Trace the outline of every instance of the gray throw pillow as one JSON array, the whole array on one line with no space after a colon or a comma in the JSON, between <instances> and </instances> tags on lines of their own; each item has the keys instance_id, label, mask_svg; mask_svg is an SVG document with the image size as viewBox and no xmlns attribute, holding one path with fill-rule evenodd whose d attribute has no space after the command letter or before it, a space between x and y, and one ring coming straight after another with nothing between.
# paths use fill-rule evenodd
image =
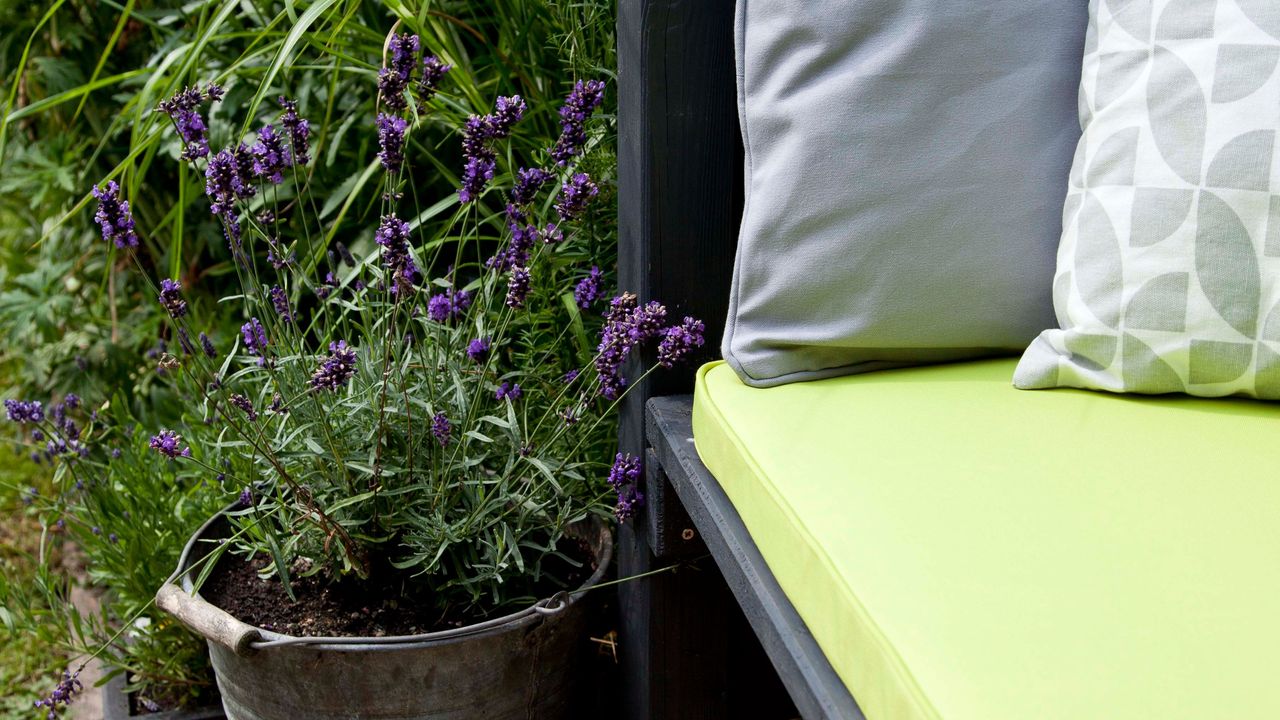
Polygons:
<instances>
[{"instance_id":1,"label":"gray throw pillow","mask_svg":"<svg viewBox=\"0 0 1280 720\"><path fill-rule=\"evenodd\" d=\"M736 34L740 115L746 150L746 199L723 354L746 384L764 386L905 365L1020 352L1054 318L1051 289L1069 167L1080 132L1076 106L1088 12L1087 0L739 0Z\"/></svg>"}]
</instances>

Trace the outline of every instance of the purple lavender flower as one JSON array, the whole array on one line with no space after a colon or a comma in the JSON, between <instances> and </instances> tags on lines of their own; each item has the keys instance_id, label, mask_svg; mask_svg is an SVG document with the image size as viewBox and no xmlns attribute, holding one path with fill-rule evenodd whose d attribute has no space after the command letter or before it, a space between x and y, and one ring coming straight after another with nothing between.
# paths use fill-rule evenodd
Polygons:
<instances>
[{"instance_id":1,"label":"purple lavender flower","mask_svg":"<svg viewBox=\"0 0 1280 720\"><path fill-rule=\"evenodd\" d=\"M171 430L162 430L150 439L150 447L171 460L180 457L191 457L190 448L182 446L182 437Z\"/></svg>"},{"instance_id":2,"label":"purple lavender flower","mask_svg":"<svg viewBox=\"0 0 1280 720\"><path fill-rule=\"evenodd\" d=\"M179 327L178 330L179 343L184 355L192 355L196 354L195 348L185 327Z\"/></svg>"},{"instance_id":3,"label":"purple lavender flower","mask_svg":"<svg viewBox=\"0 0 1280 720\"><path fill-rule=\"evenodd\" d=\"M460 202L467 203L476 200L493 176L496 166L496 155L491 145L493 141L508 137L513 125L521 119L526 108L525 102L518 95L507 97L499 97L495 105L495 112L484 116L470 116L464 124L462 145L464 160L463 182L459 190Z\"/></svg>"},{"instance_id":4,"label":"purple lavender flower","mask_svg":"<svg viewBox=\"0 0 1280 720\"><path fill-rule=\"evenodd\" d=\"M185 161L207 156L209 152L206 123L198 111L199 106L207 101L212 102L221 100L224 91L221 87L210 83L202 94L196 87L186 87L170 99L159 104L158 109L166 114L171 118L184 145L180 158Z\"/></svg>"},{"instance_id":5,"label":"purple lavender flower","mask_svg":"<svg viewBox=\"0 0 1280 720\"><path fill-rule=\"evenodd\" d=\"M514 309L523 308L531 287L531 276L527 267L515 267L511 271L508 283L508 290L505 300L506 305Z\"/></svg>"},{"instance_id":6,"label":"purple lavender flower","mask_svg":"<svg viewBox=\"0 0 1280 720\"><path fill-rule=\"evenodd\" d=\"M608 477L608 483L618 494L618 502L615 513L620 521L630 518L643 501L643 497L639 490L642 468L640 458L628 454L618 453Z\"/></svg>"},{"instance_id":7,"label":"purple lavender flower","mask_svg":"<svg viewBox=\"0 0 1280 720\"><path fill-rule=\"evenodd\" d=\"M231 217L235 201L253 196L257 192L250 180L252 168L252 157L248 155L247 167L239 152L228 149L223 149L211 157L206 168L206 194L211 202L210 210L215 215ZM241 173L246 168L249 172Z\"/></svg>"},{"instance_id":8,"label":"purple lavender flower","mask_svg":"<svg viewBox=\"0 0 1280 720\"><path fill-rule=\"evenodd\" d=\"M544 244L551 245L555 245L563 242L564 238L563 232L556 223L548 223L538 234Z\"/></svg>"},{"instance_id":9,"label":"purple lavender flower","mask_svg":"<svg viewBox=\"0 0 1280 720\"><path fill-rule=\"evenodd\" d=\"M264 328L256 317L251 317L249 321L241 326L241 332L246 351L251 355L258 356L258 366L265 365L266 352L269 342Z\"/></svg>"},{"instance_id":10,"label":"purple lavender flower","mask_svg":"<svg viewBox=\"0 0 1280 720\"><path fill-rule=\"evenodd\" d=\"M425 105L437 92L439 83L447 73L451 70L451 66L442 62L435 55L428 55L423 57L420 80L417 87L418 93L418 104L419 112L423 111Z\"/></svg>"},{"instance_id":11,"label":"purple lavender flower","mask_svg":"<svg viewBox=\"0 0 1280 720\"><path fill-rule=\"evenodd\" d=\"M217 351L211 340L206 333L201 332L199 336L199 340L202 350L208 358L217 358Z\"/></svg>"},{"instance_id":12,"label":"purple lavender flower","mask_svg":"<svg viewBox=\"0 0 1280 720\"><path fill-rule=\"evenodd\" d=\"M329 344L330 355L315 372L310 381L312 389L336 391L346 385L354 375L356 370L356 351L348 347L345 341L340 340Z\"/></svg>"},{"instance_id":13,"label":"purple lavender flower","mask_svg":"<svg viewBox=\"0 0 1280 720\"><path fill-rule=\"evenodd\" d=\"M36 423L44 420L44 413L42 403L38 401L22 401L10 399L3 402L6 409L8 420L19 423Z\"/></svg>"},{"instance_id":14,"label":"purple lavender flower","mask_svg":"<svg viewBox=\"0 0 1280 720\"><path fill-rule=\"evenodd\" d=\"M592 266L589 275L578 282L574 290L574 296L577 306L584 310L589 309L593 303L603 297L603 291L601 287L602 274L598 266Z\"/></svg>"},{"instance_id":15,"label":"purple lavender flower","mask_svg":"<svg viewBox=\"0 0 1280 720\"><path fill-rule=\"evenodd\" d=\"M610 486L616 489L639 482L642 469L640 459L630 454L616 453L615 460L608 477L608 482Z\"/></svg>"},{"instance_id":16,"label":"purple lavender flower","mask_svg":"<svg viewBox=\"0 0 1280 720\"><path fill-rule=\"evenodd\" d=\"M488 357L491 350L491 344L489 339L485 338L478 338L470 340L466 352L467 356L473 361L480 363L485 361Z\"/></svg>"},{"instance_id":17,"label":"purple lavender flower","mask_svg":"<svg viewBox=\"0 0 1280 720\"><path fill-rule=\"evenodd\" d=\"M397 172L403 163L404 155L404 136L408 126L407 122L404 118L380 113L377 117L379 150L378 157L385 169L389 172Z\"/></svg>"},{"instance_id":18,"label":"purple lavender flower","mask_svg":"<svg viewBox=\"0 0 1280 720\"><path fill-rule=\"evenodd\" d=\"M239 507L248 508L255 506L255 496L251 488L245 487L240 494L238 500Z\"/></svg>"},{"instance_id":19,"label":"purple lavender flower","mask_svg":"<svg viewBox=\"0 0 1280 720\"><path fill-rule=\"evenodd\" d=\"M579 377L581 371L574 369L565 373L561 381L565 384L570 384Z\"/></svg>"},{"instance_id":20,"label":"purple lavender flower","mask_svg":"<svg viewBox=\"0 0 1280 720\"><path fill-rule=\"evenodd\" d=\"M110 455L112 459L119 459L122 455L122 451L118 448L112 448Z\"/></svg>"},{"instance_id":21,"label":"purple lavender flower","mask_svg":"<svg viewBox=\"0 0 1280 720\"><path fill-rule=\"evenodd\" d=\"M105 187L101 189L95 186L91 193L98 201L98 206L93 219L100 225L103 240L114 242L117 248L136 248L139 243L135 230L135 224L131 214L129 202L119 199L119 185L114 181L109 181Z\"/></svg>"},{"instance_id":22,"label":"purple lavender flower","mask_svg":"<svg viewBox=\"0 0 1280 720\"><path fill-rule=\"evenodd\" d=\"M513 401L519 399L522 395L522 390L519 384L512 384L504 381L498 388L495 393L495 399L500 400L509 399Z\"/></svg>"},{"instance_id":23,"label":"purple lavender flower","mask_svg":"<svg viewBox=\"0 0 1280 720\"><path fill-rule=\"evenodd\" d=\"M429 299L427 311L430 318L435 322L443 324L462 316L472 303L471 293L465 290L456 292L450 289L443 293L435 294Z\"/></svg>"},{"instance_id":24,"label":"purple lavender flower","mask_svg":"<svg viewBox=\"0 0 1280 720\"><path fill-rule=\"evenodd\" d=\"M310 161L309 150L309 142L310 130L308 121L298 115L296 102L281 95L277 102L286 110L281 119L281 123L290 137L291 151L291 164L304 165Z\"/></svg>"},{"instance_id":25,"label":"purple lavender flower","mask_svg":"<svg viewBox=\"0 0 1280 720\"><path fill-rule=\"evenodd\" d=\"M431 431L442 447L448 446L451 438L452 427L446 415L442 412L437 412L432 419Z\"/></svg>"},{"instance_id":26,"label":"purple lavender flower","mask_svg":"<svg viewBox=\"0 0 1280 720\"><path fill-rule=\"evenodd\" d=\"M118 544L119 538L116 533L113 532L108 535L108 541L112 544Z\"/></svg>"},{"instance_id":27,"label":"purple lavender flower","mask_svg":"<svg viewBox=\"0 0 1280 720\"><path fill-rule=\"evenodd\" d=\"M459 201L465 204L473 201L479 197L490 180L495 176L496 162L493 158L481 157L472 157L467 159L464 168L461 187L459 189Z\"/></svg>"},{"instance_id":28,"label":"purple lavender flower","mask_svg":"<svg viewBox=\"0 0 1280 720\"><path fill-rule=\"evenodd\" d=\"M524 266L528 264L531 250L534 244L538 234L534 226L526 224L526 217L523 211L517 206L509 203L506 208L506 212L511 238L509 244L486 261L486 267L493 269L498 272L504 272L518 266Z\"/></svg>"},{"instance_id":29,"label":"purple lavender flower","mask_svg":"<svg viewBox=\"0 0 1280 720\"><path fill-rule=\"evenodd\" d=\"M516 205L529 205L534 201L539 190L555 176L540 168L521 169L516 172L516 182L511 192L511 202Z\"/></svg>"},{"instance_id":30,"label":"purple lavender flower","mask_svg":"<svg viewBox=\"0 0 1280 720\"><path fill-rule=\"evenodd\" d=\"M291 167L292 161L290 154L286 151L283 141L273 125L267 124L259 132L257 141L250 149L252 159L251 166L253 175L260 178L264 177L274 184L281 184L284 180L284 171Z\"/></svg>"},{"instance_id":31,"label":"purple lavender flower","mask_svg":"<svg viewBox=\"0 0 1280 720\"><path fill-rule=\"evenodd\" d=\"M169 314L171 318L180 318L187 314L187 303L182 299L180 294L182 287L180 281L166 278L161 281L160 288L159 301Z\"/></svg>"},{"instance_id":32,"label":"purple lavender flower","mask_svg":"<svg viewBox=\"0 0 1280 720\"><path fill-rule=\"evenodd\" d=\"M268 410L273 413L279 415L288 413L289 409L285 406L282 395L279 393L274 393L270 404Z\"/></svg>"},{"instance_id":33,"label":"purple lavender flower","mask_svg":"<svg viewBox=\"0 0 1280 720\"><path fill-rule=\"evenodd\" d=\"M43 432L38 429L33 429L31 432L31 440L36 443L43 442L45 439Z\"/></svg>"},{"instance_id":34,"label":"purple lavender flower","mask_svg":"<svg viewBox=\"0 0 1280 720\"><path fill-rule=\"evenodd\" d=\"M591 80L584 82L578 81L559 112L561 119L561 134L554 147L549 150L553 160L560 166L567 166L582 150L587 140L584 124L586 120L601 103L603 99L604 82L596 80Z\"/></svg>"},{"instance_id":35,"label":"purple lavender flower","mask_svg":"<svg viewBox=\"0 0 1280 720\"><path fill-rule=\"evenodd\" d=\"M390 62L379 71L378 86L382 101L392 110L401 111L407 107L404 94L410 83L420 47L419 36L405 33L394 35L390 42Z\"/></svg>"},{"instance_id":36,"label":"purple lavender flower","mask_svg":"<svg viewBox=\"0 0 1280 720\"><path fill-rule=\"evenodd\" d=\"M272 286L269 290L269 295L275 311L283 323L289 323L293 322L293 317L287 297L283 288L276 286Z\"/></svg>"},{"instance_id":37,"label":"purple lavender flower","mask_svg":"<svg viewBox=\"0 0 1280 720\"><path fill-rule=\"evenodd\" d=\"M689 354L696 347L700 347L704 344L705 324L701 321L686 315L680 325L671 327L666 329L659 344L657 354L658 363L666 368L670 368Z\"/></svg>"},{"instance_id":38,"label":"purple lavender flower","mask_svg":"<svg viewBox=\"0 0 1280 720\"><path fill-rule=\"evenodd\" d=\"M580 216L585 210L588 202L598 194L599 190L597 186L586 173L576 173L562 187L555 207L562 221L571 221Z\"/></svg>"},{"instance_id":39,"label":"purple lavender flower","mask_svg":"<svg viewBox=\"0 0 1280 720\"><path fill-rule=\"evenodd\" d=\"M615 516L621 522L625 521L633 517L638 509L644 505L644 496L639 487L632 485L619 490L617 501L615 508Z\"/></svg>"},{"instance_id":40,"label":"purple lavender flower","mask_svg":"<svg viewBox=\"0 0 1280 720\"><path fill-rule=\"evenodd\" d=\"M47 720L56 720L59 712L59 707L65 708L73 702L75 695L81 692L83 687L78 679L79 671L73 674L68 671L64 671L62 678L50 695L34 702L34 707L38 709L47 709Z\"/></svg>"},{"instance_id":41,"label":"purple lavender flower","mask_svg":"<svg viewBox=\"0 0 1280 720\"><path fill-rule=\"evenodd\" d=\"M601 383L600 393L607 400L616 400L621 394L627 381L620 373L630 352L652 338L658 335L666 318L666 308L654 300L642 307L637 307L637 298L633 294L625 293L612 300L601 335L601 340L594 363Z\"/></svg>"},{"instance_id":42,"label":"purple lavender flower","mask_svg":"<svg viewBox=\"0 0 1280 720\"><path fill-rule=\"evenodd\" d=\"M230 404L239 409L246 415L251 422L256 421L258 416L250 399L240 394L232 394L229 399Z\"/></svg>"},{"instance_id":43,"label":"purple lavender flower","mask_svg":"<svg viewBox=\"0 0 1280 720\"><path fill-rule=\"evenodd\" d=\"M391 214L383 217L379 227L375 234L375 242L382 247L383 264L391 275L390 292L396 295L409 292L418 283L419 271L409 251L408 243L410 230L407 223Z\"/></svg>"},{"instance_id":44,"label":"purple lavender flower","mask_svg":"<svg viewBox=\"0 0 1280 720\"><path fill-rule=\"evenodd\" d=\"M495 105L495 112L489 116L490 134L491 139L505 138L509 135L514 124L521 120L526 109L526 103L518 94L508 97L498 96Z\"/></svg>"}]
</instances>

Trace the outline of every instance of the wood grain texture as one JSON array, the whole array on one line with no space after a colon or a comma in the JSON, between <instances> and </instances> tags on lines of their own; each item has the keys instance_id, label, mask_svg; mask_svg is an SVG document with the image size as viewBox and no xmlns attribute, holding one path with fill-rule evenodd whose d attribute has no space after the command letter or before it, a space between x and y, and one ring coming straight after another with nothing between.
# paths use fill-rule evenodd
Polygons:
<instances>
[{"instance_id":1,"label":"wood grain texture","mask_svg":"<svg viewBox=\"0 0 1280 720\"><path fill-rule=\"evenodd\" d=\"M733 42L733 0L620 0L617 29L619 74L619 271L621 288L665 303L673 321L690 314L706 322L708 344L691 359L691 366L653 375L629 393L620 413L620 449L639 456L644 452L644 402L653 395L690 391L697 363L716 357L726 314L742 200L742 150L737 116ZM619 586L621 660L626 681L622 708L629 719L728 718L733 707L728 696L732 668L730 627L741 617L723 580L708 561L708 571L667 573ZM643 515L622 529L619 546L619 577L637 575L669 564L653 554L654 540L664 554L671 551L667 530L682 512L678 507L667 511L662 492L655 492ZM640 363L652 363L652 357L637 358L626 377L638 378ZM696 539L682 550L699 552L702 541Z\"/></svg>"}]
</instances>

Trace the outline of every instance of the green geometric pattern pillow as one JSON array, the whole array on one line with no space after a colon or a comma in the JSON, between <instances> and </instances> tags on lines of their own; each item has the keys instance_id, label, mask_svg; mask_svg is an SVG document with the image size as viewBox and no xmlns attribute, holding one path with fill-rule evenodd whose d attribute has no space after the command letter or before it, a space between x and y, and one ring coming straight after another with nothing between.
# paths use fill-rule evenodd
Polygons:
<instances>
[{"instance_id":1,"label":"green geometric pattern pillow","mask_svg":"<svg viewBox=\"0 0 1280 720\"><path fill-rule=\"evenodd\" d=\"M1053 292L1060 329L1044 331L1028 348L1017 368L1014 384L1025 389L1065 386L1133 393L1183 392L1202 396L1243 395L1280 400L1280 78L1280 0L1092 0L1080 97L1082 135L1073 164Z\"/></svg>"}]
</instances>

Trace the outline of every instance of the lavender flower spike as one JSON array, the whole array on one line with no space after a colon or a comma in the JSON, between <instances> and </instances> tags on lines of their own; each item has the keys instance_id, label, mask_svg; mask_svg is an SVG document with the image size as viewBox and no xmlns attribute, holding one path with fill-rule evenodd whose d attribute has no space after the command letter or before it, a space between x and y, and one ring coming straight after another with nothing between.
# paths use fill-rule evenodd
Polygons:
<instances>
[{"instance_id":1,"label":"lavender flower spike","mask_svg":"<svg viewBox=\"0 0 1280 720\"><path fill-rule=\"evenodd\" d=\"M240 394L232 394L229 399L230 404L239 409L246 415L251 422L256 420L258 416L254 408L250 399Z\"/></svg>"},{"instance_id":2,"label":"lavender flower spike","mask_svg":"<svg viewBox=\"0 0 1280 720\"><path fill-rule=\"evenodd\" d=\"M248 353L259 358L258 363L260 367L265 364L266 349L269 343L264 327L256 317L252 318L240 328L245 348Z\"/></svg>"},{"instance_id":3,"label":"lavender flower spike","mask_svg":"<svg viewBox=\"0 0 1280 720\"><path fill-rule=\"evenodd\" d=\"M129 202L119 199L119 185L114 181L109 181L105 188L93 187L92 194L99 202L94 218L101 228L103 240L114 242L116 248L137 248L139 241L134 229L135 225L131 214Z\"/></svg>"},{"instance_id":4,"label":"lavender flower spike","mask_svg":"<svg viewBox=\"0 0 1280 720\"><path fill-rule=\"evenodd\" d=\"M340 340L329 344L331 354L314 373L309 383L313 389L335 391L346 385L354 375L356 370L356 353L354 349L349 348L345 341Z\"/></svg>"},{"instance_id":5,"label":"lavender flower spike","mask_svg":"<svg viewBox=\"0 0 1280 720\"><path fill-rule=\"evenodd\" d=\"M251 165L253 176L261 178L265 177L274 184L281 184L284 180L284 171L291 167L292 163L291 155L286 151L282 137L277 133L274 126L267 124L258 133L258 141L249 149L252 157Z\"/></svg>"},{"instance_id":6,"label":"lavender flower spike","mask_svg":"<svg viewBox=\"0 0 1280 720\"><path fill-rule=\"evenodd\" d=\"M72 703L76 694L80 693L83 688L82 684L78 679L79 671L73 674L65 670L61 679L50 695L34 702L34 707L38 709L47 709L46 720L57 720L60 705L64 708Z\"/></svg>"},{"instance_id":7,"label":"lavender flower spike","mask_svg":"<svg viewBox=\"0 0 1280 720\"><path fill-rule=\"evenodd\" d=\"M42 403L38 401L22 401L10 399L4 401L8 420L19 423L38 423L45 419Z\"/></svg>"},{"instance_id":8,"label":"lavender flower spike","mask_svg":"<svg viewBox=\"0 0 1280 720\"><path fill-rule=\"evenodd\" d=\"M403 163L404 157L404 136L409 124L404 118L380 113L377 118L379 150L378 157L384 168L389 172L397 172Z\"/></svg>"},{"instance_id":9,"label":"lavender flower spike","mask_svg":"<svg viewBox=\"0 0 1280 720\"><path fill-rule=\"evenodd\" d=\"M199 341L202 349L208 358L217 358L217 351L211 340L206 333L201 332L199 336Z\"/></svg>"},{"instance_id":10,"label":"lavender flower spike","mask_svg":"<svg viewBox=\"0 0 1280 720\"><path fill-rule=\"evenodd\" d=\"M519 399L523 393L522 389L519 384L512 384L504 381L495 392L495 399L500 400L509 399L513 401Z\"/></svg>"},{"instance_id":11,"label":"lavender flower spike","mask_svg":"<svg viewBox=\"0 0 1280 720\"><path fill-rule=\"evenodd\" d=\"M435 294L428 301L427 313L432 321L443 324L462 316L472 303L471 293L465 290L456 292L450 288L446 293Z\"/></svg>"},{"instance_id":12,"label":"lavender flower spike","mask_svg":"<svg viewBox=\"0 0 1280 720\"><path fill-rule=\"evenodd\" d=\"M420 113L424 108L425 104L434 96L437 91L440 80L451 70L451 66L442 62L435 55L428 55L423 58L420 79L417 87L418 93L418 105Z\"/></svg>"},{"instance_id":13,"label":"lavender flower spike","mask_svg":"<svg viewBox=\"0 0 1280 720\"><path fill-rule=\"evenodd\" d=\"M700 347L704 344L705 324L701 321L687 315L680 325L667 328L664 332L658 347L657 356L658 363L665 368L671 368L678 362L684 358L696 347Z\"/></svg>"},{"instance_id":14,"label":"lavender flower spike","mask_svg":"<svg viewBox=\"0 0 1280 720\"><path fill-rule=\"evenodd\" d=\"M179 281L166 278L161 281L160 287L159 302L166 310L171 318L179 318L185 316L187 312L187 303L182 299L180 294L182 286Z\"/></svg>"},{"instance_id":15,"label":"lavender flower spike","mask_svg":"<svg viewBox=\"0 0 1280 720\"><path fill-rule=\"evenodd\" d=\"M291 164L304 165L310 161L309 148L310 129L308 120L300 117L297 111L297 103L281 95L277 102L286 110L281 119L281 123L290 137L291 149Z\"/></svg>"},{"instance_id":16,"label":"lavender flower spike","mask_svg":"<svg viewBox=\"0 0 1280 720\"><path fill-rule=\"evenodd\" d=\"M598 187L585 172L573 175L562 187L555 207L562 221L574 220L584 212L589 201L595 197L599 191Z\"/></svg>"},{"instance_id":17,"label":"lavender flower spike","mask_svg":"<svg viewBox=\"0 0 1280 720\"><path fill-rule=\"evenodd\" d=\"M603 99L604 82L596 80L590 80L585 82L578 81L560 111L562 132L554 147L549 150L553 160L560 166L566 166L582 151L587 139L584 124L586 120L601 103Z\"/></svg>"},{"instance_id":18,"label":"lavender flower spike","mask_svg":"<svg viewBox=\"0 0 1280 720\"><path fill-rule=\"evenodd\" d=\"M478 363L482 362L487 359L491 350L491 342L486 338L478 338L470 341L466 351L467 356L472 360Z\"/></svg>"},{"instance_id":19,"label":"lavender flower spike","mask_svg":"<svg viewBox=\"0 0 1280 720\"><path fill-rule=\"evenodd\" d=\"M432 417L431 431L442 447L448 446L451 438L452 427L446 415L442 412L438 412Z\"/></svg>"},{"instance_id":20,"label":"lavender flower spike","mask_svg":"<svg viewBox=\"0 0 1280 720\"><path fill-rule=\"evenodd\" d=\"M206 123L197 108L205 101L211 102L221 100L224 91L220 86L210 83L202 94L196 87L187 87L168 100L160 103L157 109L169 116L174 123L183 145L181 160L192 160L207 156L209 152Z\"/></svg>"},{"instance_id":21,"label":"lavender flower spike","mask_svg":"<svg viewBox=\"0 0 1280 720\"><path fill-rule=\"evenodd\" d=\"M512 268L508 283L508 292L505 299L505 304L514 309L523 308L531 287L531 277L528 268L522 266Z\"/></svg>"},{"instance_id":22,"label":"lavender flower spike","mask_svg":"<svg viewBox=\"0 0 1280 720\"><path fill-rule=\"evenodd\" d=\"M257 191L252 184L252 157L247 146L242 145L235 151L224 149L210 158L205 172L206 180L205 192L211 202L210 210L215 215L230 217L236 200L252 197Z\"/></svg>"},{"instance_id":23,"label":"lavender flower spike","mask_svg":"<svg viewBox=\"0 0 1280 720\"><path fill-rule=\"evenodd\" d=\"M395 35L389 43L390 59L387 65L380 70L378 78L379 93L382 101L388 108L397 111L403 111L407 106L404 94L411 81L420 46L420 41L417 35L404 33Z\"/></svg>"},{"instance_id":24,"label":"lavender flower spike","mask_svg":"<svg viewBox=\"0 0 1280 720\"><path fill-rule=\"evenodd\" d=\"M640 459L629 454L618 453L608 477L609 484L617 491L618 499L615 513L620 521L630 518L643 501L643 496L638 489L642 471Z\"/></svg>"},{"instance_id":25,"label":"lavender flower spike","mask_svg":"<svg viewBox=\"0 0 1280 720\"><path fill-rule=\"evenodd\" d=\"M593 303L603 297L603 291L601 287L602 274L598 266L592 266L589 275L577 283L574 290L575 301L579 308L585 310L590 308Z\"/></svg>"},{"instance_id":26,"label":"lavender flower spike","mask_svg":"<svg viewBox=\"0 0 1280 720\"><path fill-rule=\"evenodd\" d=\"M151 448L172 460L178 457L191 457L191 452L189 447L182 446L182 437L171 430L161 430L158 434L152 437L149 444Z\"/></svg>"},{"instance_id":27,"label":"lavender flower spike","mask_svg":"<svg viewBox=\"0 0 1280 720\"><path fill-rule=\"evenodd\" d=\"M516 174L516 182L511 192L511 202L516 205L528 205L532 203L541 187L554 178L552 174L540 168L520 168Z\"/></svg>"},{"instance_id":28,"label":"lavender flower spike","mask_svg":"<svg viewBox=\"0 0 1280 720\"><path fill-rule=\"evenodd\" d=\"M293 317L285 291L280 286L272 286L268 292L275 311L283 323L293 323Z\"/></svg>"},{"instance_id":29,"label":"lavender flower spike","mask_svg":"<svg viewBox=\"0 0 1280 720\"><path fill-rule=\"evenodd\" d=\"M384 267L388 270L392 277L389 289L394 296L411 291L419 279L419 271L410 253L408 243L410 230L408 224L393 214L383 216L379 227L375 234L375 242L383 248L382 253Z\"/></svg>"}]
</instances>

